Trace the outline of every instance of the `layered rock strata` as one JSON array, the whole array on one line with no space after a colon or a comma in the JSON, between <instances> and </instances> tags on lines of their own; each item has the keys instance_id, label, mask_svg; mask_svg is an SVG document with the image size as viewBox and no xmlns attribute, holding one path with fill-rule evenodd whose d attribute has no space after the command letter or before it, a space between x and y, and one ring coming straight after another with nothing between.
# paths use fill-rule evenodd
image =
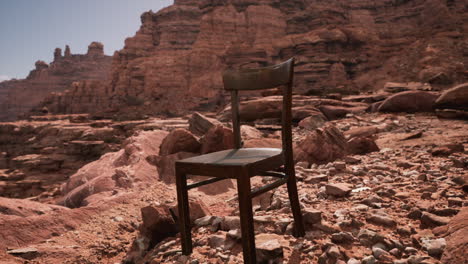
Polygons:
<instances>
[{"instance_id":1,"label":"layered rock strata","mask_svg":"<svg viewBox=\"0 0 468 264\"><path fill-rule=\"evenodd\" d=\"M319 94L335 92L353 93L362 90L380 90L387 81L403 82L418 81L430 83L434 89L440 89L467 81L468 43L466 36L468 16L466 3L439 0L395 1L336 0L324 2L320 1L280 1L274 0L252 1L245 0L215 1L199 1L175 1L175 4L156 13L149 11L141 16L142 26L134 36L125 40L125 48L115 53L109 83L90 90L94 96L104 99L92 102L95 106L117 109L130 105L154 114L181 114L192 108L208 109L223 103L224 97L221 76L223 70L230 68L261 66L274 63L294 56L296 60L294 92L304 94ZM80 100L87 95L88 89L51 98L48 102L50 106L58 103L54 100L69 101L61 111L74 112L79 110Z\"/></svg>"},{"instance_id":2,"label":"layered rock strata","mask_svg":"<svg viewBox=\"0 0 468 264\"><path fill-rule=\"evenodd\" d=\"M54 60L49 64L43 61L37 61L35 64L35 69L30 72L26 79L5 81L0 83L0 121L11 121L22 117L28 113L53 92L61 92L71 87L74 89L72 85L75 81L86 80L106 80L111 66L112 57L104 55L103 44L94 42L89 45L87 54L72 54L68 45L65 49L65 53L63 56L60 48L55 49L54 54ZM95 89L95 85L86 86L87 82L81 85ZM71 109L75 112L84 112L80 109ZM38 110L47 112L49 110L41 108ZM78 101L79 105L84 102Z\"/></svg>"}]
</instances>

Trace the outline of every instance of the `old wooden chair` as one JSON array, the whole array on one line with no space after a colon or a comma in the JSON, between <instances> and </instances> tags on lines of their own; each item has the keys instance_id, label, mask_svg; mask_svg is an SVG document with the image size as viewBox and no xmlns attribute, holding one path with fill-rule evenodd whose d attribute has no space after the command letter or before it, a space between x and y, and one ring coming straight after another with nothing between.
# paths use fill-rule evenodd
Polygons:
<instances>
[{"instance_id":1,"label":"old wooden chair","mask_svg":"<svg viewBox=\"0 0 468 264\"><path fill-rule=\"evenodd\" d=\"M254 69L244 69L237 71L228 71L223 74L224 88L231 92L233 128L235 149L221 151L177 161L175 166L180 229L183 255L188 255L192 252L191 229L189 214L188 190L207 184L226 179L235 179L237 183L244 263L256 263L256 253L252 206L252 198L286 183L295 224L294 236L304 236L304 230L297 190L293 158L292 133L291 123L292 117L292 91L294 59L292 58L282 63L269 67ZM282 149L268 148L242 148L242 144L240 132L240 122L238 98L238 91L266 89L283 86L282 137ZM254 176L273 176L279 179L263 187L251 190L251 183L250 178ZM214 178L187 185L187 175L196 175L209 176ZM284 173L277 170L284 165Z\"/></svg>"}]
</instances>

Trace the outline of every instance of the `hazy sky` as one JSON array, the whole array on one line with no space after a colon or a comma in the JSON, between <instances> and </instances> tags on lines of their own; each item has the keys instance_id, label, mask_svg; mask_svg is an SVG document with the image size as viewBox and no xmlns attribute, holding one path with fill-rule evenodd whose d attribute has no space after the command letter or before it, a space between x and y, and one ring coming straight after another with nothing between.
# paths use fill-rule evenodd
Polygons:
<instances>
[{"instance_id":1,"label":"hazy sky","mask_svg":"<svg viewBox=\"0 0 468 264\"><path fill-rule=\"evenodd\" d=\"M0 0L0 81L10 78L24 78L34 67L35 60L43 60L49 63L53 60L53 52L56 47L61 47L63 52L66 44L70 45L72 54L82 54L86 53L88 45L93 41L103 42L106 55L112 55L114 51L122 48L126 37L133 36L140 26L140 15L145 11L151 10L155 11L172 4L174 0Z\"/></svg>"}]
</instances>

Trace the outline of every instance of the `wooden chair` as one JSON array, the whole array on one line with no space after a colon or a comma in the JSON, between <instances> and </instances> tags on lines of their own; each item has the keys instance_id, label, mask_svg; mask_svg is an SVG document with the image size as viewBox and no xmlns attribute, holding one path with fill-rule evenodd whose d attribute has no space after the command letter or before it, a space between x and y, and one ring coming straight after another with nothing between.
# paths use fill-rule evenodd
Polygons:
<instances>
[{"instance_id":1,"label":"wooden chair","mask_svg":"<svg viewBox=\"0 0 468 264\"><path fill-rule=\"evenodd\" d=\"M191 226L189 215L188 190L207 184L226 179L235 179L237 183L244 263L256 263L256 254L252 206L252 198L286 183L295 224L294 236L304 236L304 230L297 190L293 158L292 133L292 109L292 91L294 59L292 58L282 63L269 67L254 69L244 69L237 71L228 71L223 74L224 88L231 91L233 127L235 149L220 151L177 161L175 165L179 218L183 254L188 255L192 253ZM283 85L282 138L282 149L268 148L242 148L238 99L238 91L247 90L256 90L273 88ZM260 188L252 190L250 179L254 176L273 176L278 178L276 181ZM187 175L195 175L210 176L214 178L187 185ZM284 173L274 171L284 165Z\"/></svg>"}]
</instances>

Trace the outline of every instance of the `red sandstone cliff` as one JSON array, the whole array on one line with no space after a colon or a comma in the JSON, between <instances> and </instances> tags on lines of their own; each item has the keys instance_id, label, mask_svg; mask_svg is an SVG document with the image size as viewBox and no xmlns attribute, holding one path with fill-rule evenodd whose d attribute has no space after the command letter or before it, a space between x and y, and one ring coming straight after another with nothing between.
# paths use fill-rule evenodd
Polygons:
<instances>
[{"instance_id":1,"label":"red sandstone cliff","mask_svg":"<svg viewBox=\"0 0 468 264\"><path fill-rule=\"evenodd\" d=\"M142 26L135 36L127 39L124 48L114 54L110 79L106 86L81 84L76 86L67 94L60 94L49 98L46 104L63 112L75 112L81 110L83 98L100 98L93 104L102 108L124 109L126 105L136 106L153 114L180 114L195 107L211 107L221 100L222 89L221 72L227 68L243 66L260 66L295 56L297 60L295 88L296 93L311 94L337 92L352 93L357 91L381 89L386 81L417 81L428 82L437 88L467 81L468 49L468 3L462 1L440 0L387 0L383 1L351 0L315 1L243 0L217 1L213 0L194 1L189 0L176 0L175 4L156 13L146 12L141 16Z\"/></svg>"},{"instance_id":2,"label":"red sandstone cliff","mask_svg":"<svg viewBox=\"0 0 468 264\"><path fill-rule=\"evenodd\" d=\"M37 61L35 65L36 69L32 70L26 79L18 80L13 80L0 83L0 120L5 121L14 120L29 112L33 108L37 106L42 100L52 92L58 92L63 91L69 87L74 82L80 80L104 80L108 78L109 70L111 65L112 57L104 55L102 43L94 42L89 45L87 54L80 55L71 54L68 45L63 56L60 48L55 49L54 56L54 61L49 64L43 61Z\"/></svg>"}]
</instances>

